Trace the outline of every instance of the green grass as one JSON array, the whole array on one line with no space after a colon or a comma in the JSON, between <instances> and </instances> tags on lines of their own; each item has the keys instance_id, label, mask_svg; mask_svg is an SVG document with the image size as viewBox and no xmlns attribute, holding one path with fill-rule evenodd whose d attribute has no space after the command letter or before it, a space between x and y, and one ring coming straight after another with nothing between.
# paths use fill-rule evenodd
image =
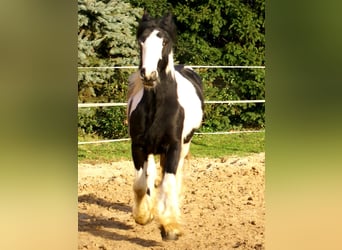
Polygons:
<instances>
[{"instance_id":1,"label":"green grass","mask_svg":"<svg viewBox=\"0 0 342 250\"><path fill-rule=\"evenodd\" d=\"M233 155L240 156L244 156L249 154L254 153L264 152L265 136L264 131L259 133L232 134L228 135L195 135L192 141L191 150L191 154L195 157L203 157L214 158Z\"/></svg>"},{"instance_id":2,"label":"green grass","mask_svg":"<svg viewBox=\"0 0 342 250\"><path fill-rule=\"evenodd\" d=\"M121 142L115 142L96 144L78 145L78 162L108 162L124 160L130 160L131 158L130 145L130 141L125 141Z\"/></svg>"},{"instance_id":3,"label":"green grass","mask_svg":"<svg viewBox=\"0 0 342 250\"><path fill-rule=\"evenodd\" d=\"M243 156L254 153L264 152L265 136L264 131L259 133L232 134L228 135L195 135L193 138L190 151L193 157L202 157L215 158L229 156L233 155L238 156ZM131 160L130 141L126 141L122 142L117 142L96 144L80 145L78 147L78 161L83 163L88 162L92 163L99 162L109 162L123 160Z\"/></svg>"}]
</instances>

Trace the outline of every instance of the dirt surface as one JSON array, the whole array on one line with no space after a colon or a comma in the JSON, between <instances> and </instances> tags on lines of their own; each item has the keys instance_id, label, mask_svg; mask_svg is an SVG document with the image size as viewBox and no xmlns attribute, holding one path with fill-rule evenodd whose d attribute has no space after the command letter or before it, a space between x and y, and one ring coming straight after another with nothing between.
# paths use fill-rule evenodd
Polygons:
<instances>
[{"instance_id":1,"label":"dirt surface","mask_svg":"<svg viewBox=\"0 0 342 250\"><path fill-rule=\"evenodd\" d=\"M166 249L265 249L265 204L264 200L265 178L265 154L261 153L243 157L230 157L218 159L192 158L184 168L184 183L182 211L183 215L183 235L176 241L162 241L158 224L155 220L144 226L136 224L132 216L133 194L132 188L134 173L133 162L125 161L94 165L88 164L78 164L78 207L79 249Z\"/></svg>"}]
</instances>

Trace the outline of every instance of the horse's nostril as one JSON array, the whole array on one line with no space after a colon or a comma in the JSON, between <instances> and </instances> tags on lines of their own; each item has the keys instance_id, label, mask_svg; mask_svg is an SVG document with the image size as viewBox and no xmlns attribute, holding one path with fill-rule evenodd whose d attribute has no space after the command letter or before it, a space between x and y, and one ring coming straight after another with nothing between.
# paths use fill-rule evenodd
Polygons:
<instances>
[{"instance_id":1,"label":"horse's nostril","mask_svg":"<svg viewBox=\"0 0 342 250\"><path fill-rule=\"evenodd\" d=\"M155 81L157 78L157 72L155 71L154 70L151 74L151 80Z\"/></svg>"},{"instance_id":2,"label":"horse's nostril","mask_svg":"<svg viewBox=\"0 0 342 250\"><path fill-rule=\"evenodd\" d=\"M153 71L150 73L146 72L146 70L147 69L144 68L140 69L140 73L141 79L142 79L146 82L151 82L156 81L158 77L158 73L157 71Z\"/></svg>"},{"instance_id":3,"label":"horse's nostril","mask_svg":"<svg viewBox=\"0 0 342 250\"><path fill-rule=\"evenodd\" d=\"M145 76L145 68L142 68L140 71L140 75L143 79Z\"/></svg>"}]
</instances>

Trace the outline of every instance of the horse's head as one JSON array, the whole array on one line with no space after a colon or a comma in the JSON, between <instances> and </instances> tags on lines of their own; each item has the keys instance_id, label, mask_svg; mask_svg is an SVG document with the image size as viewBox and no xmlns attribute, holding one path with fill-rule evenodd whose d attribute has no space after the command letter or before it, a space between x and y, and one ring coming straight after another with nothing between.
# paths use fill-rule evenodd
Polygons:
<instances>
[{"instance_id":1,"label":"horse's head","mask_svg":"<svg viewBox=\"0 0 342 250\"><path fill-rule=\"evenodd\" d=\"M175 39L176 31L174 22L170 13L161 18L151 18L147 12L145 12L138 27L137 33L137 37L140 47L140 74L145 86L154 87L159 82L161 73L173 70L173 63L172 46Z\"/></svg>"}]
</instances>

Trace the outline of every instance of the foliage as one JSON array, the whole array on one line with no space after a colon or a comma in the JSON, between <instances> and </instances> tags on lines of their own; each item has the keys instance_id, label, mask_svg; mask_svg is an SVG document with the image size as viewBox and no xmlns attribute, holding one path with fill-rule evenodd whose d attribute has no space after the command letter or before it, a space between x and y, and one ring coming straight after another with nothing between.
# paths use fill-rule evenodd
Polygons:
<instances>
[{"instance_id":1,"label":"foliage","mask_svg":"<svg viewBox=\"0 0 342 250\"><path fill-rule=\"evenodd\" d=\"M142 10L138 8L132 8L130 4L119 0L78 0L78 66L84 67L105 66L114 66L131 65L138 64L138 49L135 39L135 31L137 24L137 19L141 16ZM128 70L115 70L111 69L97 70L92 70L80 69L78 75L78 82L79 102L125 102L127 90L127 78L132 71ZM105 137L114 138L119 138L127 134L127 128L124 123L124 118L126 114L125 110L121 108L115 109L107 109L99 108L92 111L80 109L78 114L79 120L79 129L80 133L96 133Z\"/></svg>"},{"instance_id":2,"label":"foliage","mask_svg":"<svg viewBox=\"0 0 342 250\"><path fill-rule=\"evenodd\" d=\"M79 66L98 66L119 65L136 64L138 59L138 52L134 34L137 23L137 19L141 14L141 9L131 8L130 4L117 0L78 0L78 23L79 27L78 36L78 60Z\"/></svg>"},{"instance_id":3,"label":"foliage","mask_svg":"<svg viewBox=\"0 0 342 250\"><path fill-rule=\"evenodd\" d=\"M139 61L138 49L135 36L136 23L145 8L152 16L160 16L169 11L173 11L178 31L177 42L175 48L175 58L178 63L190 65L265 65L265 0L213 0L205 1L183 0L178 1L168 0L129 0L125 2L118 0L79 0L78 20L79 24L78 41L79 45L78 62L79 66L109 66L138 65ZM265 99L265 71L261 69L196 69L204 81L205 100L246 100ZM125 70L79 70L79 102L126 102L127 78L132 71ZM202 131L220 131L241 128L263 128L265 121L265 104L218 105L206 104L205 115ZM82 133L93 133L111 138L120 138L122 134L127 134L127 128L125 124L125 111L121 108L86 110L79 112L79 128Z\"/></svg>"}]
</instances>

